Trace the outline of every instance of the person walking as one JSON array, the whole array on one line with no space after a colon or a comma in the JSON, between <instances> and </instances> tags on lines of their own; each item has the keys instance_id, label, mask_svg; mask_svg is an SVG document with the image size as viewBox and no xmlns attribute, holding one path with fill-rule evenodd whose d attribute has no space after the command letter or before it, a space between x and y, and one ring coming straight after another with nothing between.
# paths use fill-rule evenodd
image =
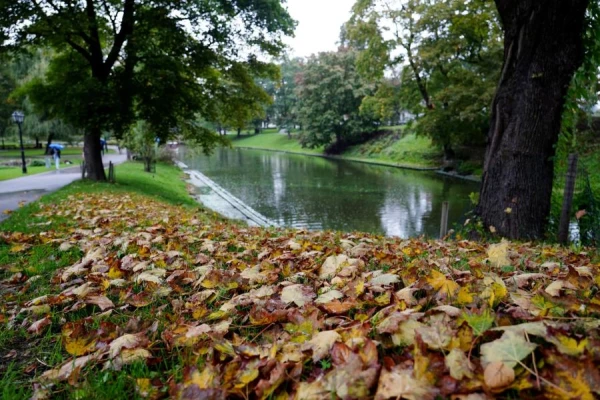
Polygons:
<instances>
[{"instance_id":1,"label":"person walking","mask_svg":"<svg viewBox=\"0 0 600 400\"><path fill-rule=\"evenodd\" d=\"M53 156L55 161L56 169L59 170L60 166L60 160L61 154L60 150L61 149L55 148L53 150Z\"/></svg>"}]
</instances>

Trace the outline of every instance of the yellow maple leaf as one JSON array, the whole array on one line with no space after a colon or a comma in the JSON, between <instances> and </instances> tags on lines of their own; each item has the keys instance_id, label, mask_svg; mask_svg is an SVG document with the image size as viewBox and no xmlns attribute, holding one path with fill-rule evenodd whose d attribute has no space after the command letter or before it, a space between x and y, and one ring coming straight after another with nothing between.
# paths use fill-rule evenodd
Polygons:
<instances>
[{"instance_id":1,"label":"yellow maple leaf","mask_svg":"<svg viewBox=\"0 0 600 400\"><path fill-rule=\"evenodd\" d=\"M577 356L581 354L585 349L588 343L587 338L582 340L578 343L576 339L563 335L558 335L550 338L549 340L556 345L558 349L561 353L573 356Z\"/></svg>"},{"instance_id":2,"label":"yellow maple leaf","mask_svg":"<svg viewBox=\"0 0 600 400\"><path fill-rule=\"evenodd\" d=\"M357 296L359 296L364 293L365 288L365 284L364 281L360 281L356 284L355 288L355 292Z\"/></svg>"},{"instance_id":3,"label":"yellow maple leaf","mask_svg":"<svg viewBox=\"0 0 600 400\"><path fill-rule=\"evenodd\" d=\"M377 304L381 306L384 306L389 304L391 300L391 297L390 292L385 292L385 293L381 295L374 299Z\"/></svg>"},{"instance_id":4,"label":"yellow maple leaf","mask_svg":"<svg viewBox=\"0 0 600 400\"><path fill-rule=\"evenodd\" d=\"M113 266L112 268L111 266L107 274L109 279L118 279L122 277L123 275L122 271L117 267Z\"/></svg>"},{"instance_id":5,"label":"yellow maple leaf","mask_svg":"<svg viewBox=\"0 0 600 400\"><path fill-rule=\"evenodd\" d=\"M588 383L585 380L585 372L579 370L575 376L573 375L573 371L559 371L556 375L560 383L557 385L548 386L547 389L546 395L548 399L563 399L567 398L583 400L592 400L595 398Z\"/></svg>"},{"instance_id":6,"label":"yellow maple leaf","mask_svg":"<svg viewBox=\"0 0 600 400\"><path fill-rule=\"evenodd\" d=\"M473 295L469 292L469 288L467 287L461 287L457 295L457 301L461 304L468 304L473 303L474 299Z\"/></svg>"},{"instance_id":7,"label":"yellow maple leaf","mask_svg":"<svg viewBox=\"0 0 600 400\"><path fill-rule=\"evenodd\" d=\"M430 277L427 278L427 282L436 290L443 294L453 295L460 287L457 283L452 280L447 279L445 275L435 270L433 270Z\"/></svg>"}]
</instances>

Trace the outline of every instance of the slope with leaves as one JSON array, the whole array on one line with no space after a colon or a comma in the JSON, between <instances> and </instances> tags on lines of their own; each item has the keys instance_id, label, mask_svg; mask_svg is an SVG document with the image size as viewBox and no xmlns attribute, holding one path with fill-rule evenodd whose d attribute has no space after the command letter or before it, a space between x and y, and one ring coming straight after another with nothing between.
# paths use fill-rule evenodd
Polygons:
<instances>
[{"instance_id":1,"label":"slope with leaves","mask_svg":"<svg viewBox=\"0 0 600 400\"><path fill-rule=\"evenodd\" d=\"M331 398L480 399L507 396L526 398L593 398L600 395L600 267L598 255L556 247L504 242L490 246L468 241L449 242L394 239L358 233L313 232L239 227L226 222L201 219L196 213L136 195L74 194L65 202L42 205L33 224L64 217L71 223L36 233L13 231L0 234L0 251L9 255L1 267L0 332L16 339L1 350L0 359L21 359L28 352L16 347L17 339L35 346L41 340L58 350L51 360L32 357L21 364L39 399L67 392L82 398L91 395L100 381L104 388L127 381L119 395L149 398L244 398L327 399ZM70 263L56 261L56 268L40 274L30 255L39 246L50 246L57 261L69 253Z\"/></svg>"}]
</instances>

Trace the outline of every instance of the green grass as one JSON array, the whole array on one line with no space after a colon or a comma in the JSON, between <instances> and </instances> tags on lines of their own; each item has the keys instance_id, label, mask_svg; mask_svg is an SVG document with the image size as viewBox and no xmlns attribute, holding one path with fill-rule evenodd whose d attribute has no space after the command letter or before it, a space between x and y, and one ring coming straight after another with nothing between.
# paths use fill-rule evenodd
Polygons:
<instances>
[{"instance_id":1,"label":"green grass","mask_svg":"<svg viewBox=\"0 0 600 400\"><path fill-rule=\"evenodd\" d=\"M154 174L143 172L143 163L129 162L116 167L116 184L78 181L56 192L43 197L38 201L27 205L17 210L6 220L0 223L0 232L16 232L38 235L42 232L68 232L78 224L72 215L54 215L49 219L40 215L43 206L70 201L70 196L84 194L89 195L138 194L193 211L202 209L188 194L182 171L173 166L159 163ZM59 328L50 330L41 338L32 338L22 329L6 329L5 325L0 323L0 354L4 356L9 349L16 349L18 356L13 360L0 358L0 399L20 399L31 397L31 375L23 372L27 366L41 361L50 365L58 365L66 359L62 347ZM39 296L54 293L58 290L49 283L56 270L73 264L84 255L77 245L66 251L60 251L55 243L41 241L27 250L27 256L12 252L9 246L0 242L0 280L8 278L18 271L30 276L40 275L40 279L34 281L27 292ZM121 371L106 371L90 376L84 384L75 389L66 385L64 389L71 398L125 399L133 396L132 378L148 376L148 368L143 364L137 363L126 367ZM59 313L52 313L53 326L60 327L64 322L59 321L65 316ZM25 293L10 294L10 301L24 302L27 298ZM67 320L74 320L86 316L76 312L66 316ZM177 366L168 365L174 371ZM123 319L122 326L129 321Z\"/></svg>"},{"instance_id":2,"label":"green grass","mask_svg":"<svg viewBox=\"0 0 600 400\"><path fill-rule=\"evenodd\" d=\"M76 155L81 157L82 151L82 147L65 147L61 152L61 156L65 156ZM36 157L45 157L45 148L40 149L25 149L25 155L27 158ZM21 152L17 148L12 150L0 150L0 157L21 157Z\"/></svg>"},{"instance_id":3,"label":"green grass","mask_svg":"<svg viewBox=\"0 0 600 400\"><path fill-rule=\"evenodd\" d=\"M392 132L386 133L366 143L349 148L344 154L345 157L352 158L362 158L417 167L436 167L440 165L441 152L432 144L430 139L410 134L402 136L402 133L397 130Z\"/></svg>"},{"instance_id":4,"label":"green grass","mask_svg":"<svg viewBox=\"0 0 600 400\"><path fill-rule=\"evenodd\" d=\"M323 147L313 149L307 148L303 148L298 141L298 134L293 132L291 140L286 134L282 134L273 129L267 129L257 135L242 135L239 139L236 134L228 136L231 140L234 147L243 147L291 152L301 154L309 154L313 155L318 154L323 154Z\"/></svg>"},{"instance_id":5,"label":"green grass","mask_svg":"<svg viewBox=\"0 0 600 400\"><path fill-rule=\"evenodd\" d=\"M181 178L183 173L177 167L161 163L157 164L156 173L148 173L143 171L143 163L128 162L115 167L116 183L112 184L87 181L77 181L58 191L42 197L38 202L31 203L14 211L10 218L0 223L0 231L19 231L27 233L35 233L49 229L49 226L36 226L35 223L43 222L34 215L39 211L41 204L54 203L66 200L69 196L80 192L93 193L136 193L152 197L171 204L195 208L200 206L188 193L185 182ZM52 224L63 224L68 223L68 218L57 216Z\"/></svg>"},{"instance_id":6,"label":"green grass","mask_svg":"<svg viewBox=\"0 0 600 400\"><path fill-rule=\"evenodd\" d=\"M27 169L28 173L23 175L22 167L6 167L0 166L0 181L17 178L25 176L37 174L50 171L54 169L48 169L44 166L28 166Z\"/></svg>"},{"instance_id":7,"label":"green grass","mask_svg":"<svg viewBox=\"0 0 600 400\"><path fill-rule=\"evenodd\" d=\"M386 133L366 143L350 147L339 157L357 161L380 163L417 168L431 168L440 166L441 151L434 146L428 138L409 135L402 136L402 127L385 127ZM297 133L293 133L291 139L285 134L280 134L274 129L268 129L257 135L243 135L239 138L235 135L229 135L234 147L242 147L290 152L309 155L323 155L323 147L312 149L302 147L299 142Z\"/></svg>"},{"instance_id":8,"label":"green grass","mask_svg":"<svg viewBox=\"0 0 600 400\"><path fill-rule=\"evenodd\" d=\"M66 232L75 227L78 221L71 215L53 215L51 219L38 215L44 205L68 202L70 196L79 194L129 194L134 193L191 210L202 209L188 194L182 171L172 165L158 164L155 173L143 172L143 163L129 162L116 167L116 184L77 181L54 193L48 195L15 211L8 219L0 223L0 232L19 232L37 235L43 232L54 231ZM0 322L0 355L4 356L11 349L18 351L15 360L0 358L0 399L22 399L31 397L31 374L23 373L26 366L41 362L56 366L65 360L59 330L50 330L41 338L32 338L22 329L8 329ZM49 284L56 269L72 265L84 255L77 245L66 251L60 251L55 243L41 241L27 250L27 255L11 252L10 246L0 243L0 281L19 271L29 276L40 276L25 293L10 294L10 301L24 302L33 293L37 296L55 293L57 288ZM108 371L93 375L85 384L75 390L67 388L73 398L109 398L113 399L132 398L132 377L147 376L147 367L142 364L134 364L121 371ZM53 326L61 326L62 313L52 313ZM80 317L79 313L73 313L66 318L72 320ZM3 299L7 293L0 293ZM0 302L0 315L3 306ZM124 326L128 321L121 321Z\"/></svg>"}]
</instances>

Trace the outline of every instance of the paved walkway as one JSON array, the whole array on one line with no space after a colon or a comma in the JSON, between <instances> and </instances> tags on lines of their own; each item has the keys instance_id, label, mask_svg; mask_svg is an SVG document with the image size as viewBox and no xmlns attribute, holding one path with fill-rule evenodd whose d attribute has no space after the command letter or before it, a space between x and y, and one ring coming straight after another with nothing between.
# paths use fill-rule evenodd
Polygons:
<instances>
[{"instance_id":1,"label":"paved walkway","mask_svg":"<svg viewBox=\"0 0 600 400\"><path fill-rule=\"evenodd\" d=\"M2 211L9 210L15 210L22 204L26 204L36 200L43 195L57 190L81 178L81 171L79 166L74 166L39 174L29 175L5 181L0 181L0 222L9 216ZM106 168L111 160L115 164L123 163L127 158L124 150L121 154L107 154L102 158Z\"/></svg>"}]
</instances>

